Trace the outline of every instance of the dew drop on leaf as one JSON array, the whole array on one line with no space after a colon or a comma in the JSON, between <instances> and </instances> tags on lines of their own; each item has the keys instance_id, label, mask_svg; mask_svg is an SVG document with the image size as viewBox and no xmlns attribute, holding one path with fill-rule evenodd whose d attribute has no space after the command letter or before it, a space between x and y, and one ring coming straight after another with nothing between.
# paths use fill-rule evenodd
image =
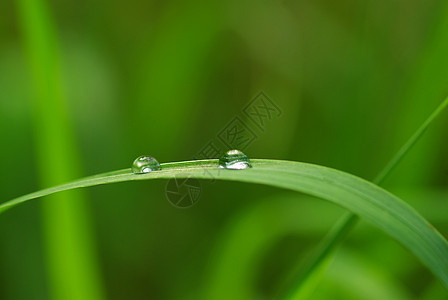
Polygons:
<instances>
[{"instance_id":1,"label":"dew drop on leaf","mask_svg":"<svg viewBox=\"0 0 448 300\"><path fill-rule=\"evenodd\" d=\"M251 166L249 158L242 152L238 150L228 150L219 160L219 168L230 169L234 169L238 170L251 168L253 166Z\"/></svg>"},{"instance_id":2,"label":"dew drop on leaf","mask_svg":"<svg viewBox=\"0 0 448 300\"><path fill-rule=\"evenodd\" d=\"M161 169L159 162L154 158L153 157L144 155L139 157L135 159L132 165L132 170L134 174L141 174L148 173L153 171L157 171Z\"/></svg>"}]
</instances>

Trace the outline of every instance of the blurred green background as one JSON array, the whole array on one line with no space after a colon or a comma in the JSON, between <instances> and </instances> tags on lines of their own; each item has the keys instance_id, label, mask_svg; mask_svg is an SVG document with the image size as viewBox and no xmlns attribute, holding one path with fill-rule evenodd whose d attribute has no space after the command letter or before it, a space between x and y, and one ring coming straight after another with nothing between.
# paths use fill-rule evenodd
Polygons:
<instances>
[{"instance_id":1,"label":"blurred green background","mask_svg":"<svg viewBox=\"0 0 448 300\"><path fill-rule=\"evenodd\" d=\"M344 1L200 1L84 1L8 0L0 2L0 70L1 202L41 188L91 174L129 167L136 156L148 153L162 162L192 159L237 116L258 136L244 151L251 157L285 159L321 164L371 179L448 93L448 2L443 0ZM166 181L144 182L100 186L34 201L0 215L0 299L272 299L344 211L332 203L267 187L228 182L203 182L199 203L188 209L174 208L165 197ZM383 233L362 222L337 252L310 299L446 299L448 292L415 257ZM448 113L443 114L388 179L384 186L410 203L448 237ZM243 114L243 109L262 90L283 112L258 128Z\"/></svg>"}]
</instances>

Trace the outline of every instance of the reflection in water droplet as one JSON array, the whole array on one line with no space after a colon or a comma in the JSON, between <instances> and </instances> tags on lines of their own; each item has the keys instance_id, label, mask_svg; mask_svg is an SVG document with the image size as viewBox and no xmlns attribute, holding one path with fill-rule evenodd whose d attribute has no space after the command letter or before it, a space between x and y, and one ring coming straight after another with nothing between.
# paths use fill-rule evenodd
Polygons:
<instances>
[{"instance_id":1,"label":"reflection in water droplet","mask_svg":"<svg viewBox=\"0 0 448 300\"><path fill-rule=\"evenodd\" d=\"M161 168L159 162L154 158L150 156L141 156L134 160L134 161L132 165L132 170L134 174L141 174L148 173L154 171L160 170Z\"/></svg>"},{"instance_id":2,"label":"reflection in water droplet","mask_svg":"<svg viewBox=\"0 0 448 300\"><path fill-rule=\"evenodd\" d=\"M219 160L219 168L232 169L236 169L238 170L250 168L252 167L249 159L244 153L238 150L228 150Z\"/></svg>"}]
</instances>

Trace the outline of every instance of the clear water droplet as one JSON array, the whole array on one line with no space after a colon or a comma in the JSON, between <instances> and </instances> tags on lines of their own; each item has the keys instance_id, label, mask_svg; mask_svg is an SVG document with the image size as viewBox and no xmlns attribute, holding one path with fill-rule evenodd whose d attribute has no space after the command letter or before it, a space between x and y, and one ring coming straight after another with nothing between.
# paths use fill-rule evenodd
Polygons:
<instances>
[{"instance_id":1,"label":"clear water droplet","mask_svg":"<svg viewBox=\"0 0 448 300\"><path fill-rule=\"evenodd\" d=\"M240 170L243 169L247 169L252 167L249 158L244 153L238 150L228 150L219 160L219 168L232 169Z\"/></svg>"},{"instance_id":2,"label":"clear water droplet","mask_svg":"<svg viewBox=\"0 0 448 300\"><path fill-rule=\"evenodd\" d=\"M148 173L154 171L160 170L161 168L159 162L154 158L150 156L141 156L134 160L134 161L132 165L132 170L134 174L141 174Z\"/></svg>"}]
</instances>

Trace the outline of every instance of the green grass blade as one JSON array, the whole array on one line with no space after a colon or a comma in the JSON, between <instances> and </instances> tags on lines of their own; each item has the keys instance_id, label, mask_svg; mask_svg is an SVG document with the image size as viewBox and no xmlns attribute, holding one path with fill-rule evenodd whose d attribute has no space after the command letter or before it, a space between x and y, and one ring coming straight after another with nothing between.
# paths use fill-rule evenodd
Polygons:
<instances>
[{"instance_id":1,"label":"green grass blade","mask_svg":"<svg viewBox=\"0 0 448 300\"><path fill-rule=\"evenodd\" d=\"M290 290L288 290L285 299L302 299L301 294L301 286L306 285L306 281L316 270L323 271L319 266L322 262L326 261L326 257L331 254L336 247L341 243L356 224L358 220L358 216L349 212L341 218L341 219L325 237L319 246L316 253L310 261L305 266L294 282ZM420 138L429 126L441 113L448 105L448 96L433 112L392 158L378 175L374 178L373 183L377 184L381 184L391 172L399 163Z\"/></svg>"},{"instance_id":2,"label":"green grass blade","mask_svg":"<svg viewBox=\"0 0 448 300\"><path fill-rule=\"evenodd\" d=\"M383 189L363 179L338 170L316 165L290 161L253 159L253 168L239 171L219 169L217 160L209 160L168 163L162 164L162 170L145 174L132 174L130 169L120 170L89 177L19 197L0 205L0 213L14 206L32 199L67 190L116 182L165 178L194 176L198 178L236 181L268 185L301 192L333 202L349 210L385 232L401 243L414 254L448 287L448 243L442 235L411 207L397 197Z\"/></svg>"},{"instance_id":3,"label":"green grass blade","mask_svg":"<svg viewBox=\"0 0 448 300\"><path fill-rule=\"evenodd\" d=\"M448 96L432 113L417 130L402 147L396 154L388 163L385 167L376 177L373 182L377 184L382 183L385 179L398 164L401 160L406 154L415 144L420 138L429 126L436 118L448 105Z\"/></svg>"},{"instance_id":4,"label":"green grass blade","mask_svg":"<svg viewBox=\"0 0 448 300\"><path fill-rule=\"evenodd\" d=\"M49 9L45 0L19 0L17 4L25 44L31 67L34 86L33 101L33 123L40 183L44 186L57 184L78 177L80 165L72 131L70 125L63 88L59 52L56 33ZM103 292L95 253L91 227L86 200L81 191L77 191L53 196L42 202L42 218L46 259L46 269L50 291L53 299L103 299Z\"/></svg>"},{"instance_id":5,"label":"green grass blade","mask_svg":"<svg viewBox=\"0 0 448 300\"><path fill-rule=\"evenodd\" d=\"M416 53L415 61L410 61L408 74L409 78L406 84L403 97L404 101L398 101L397 111L399 112L395 128L394 140L390 141L391 144L409 134L409 128L415 127L415 120L423 119L439 102L441 98L447 94L448 60L446 53L448 53L448 1L437 1L427 21L425 33L422 37L424 41ZM400 175L389 180L394 185L430 185L435 179L435 172L440 166L440 160L437 149L444 146L446 128L440 127L433 130L425 136L425 142L415 146L413 152L409 156L409 162L400 166L397 171ZM420 166L418 172L413 172L413 166Z\"/></svg>"}]
</instances>

